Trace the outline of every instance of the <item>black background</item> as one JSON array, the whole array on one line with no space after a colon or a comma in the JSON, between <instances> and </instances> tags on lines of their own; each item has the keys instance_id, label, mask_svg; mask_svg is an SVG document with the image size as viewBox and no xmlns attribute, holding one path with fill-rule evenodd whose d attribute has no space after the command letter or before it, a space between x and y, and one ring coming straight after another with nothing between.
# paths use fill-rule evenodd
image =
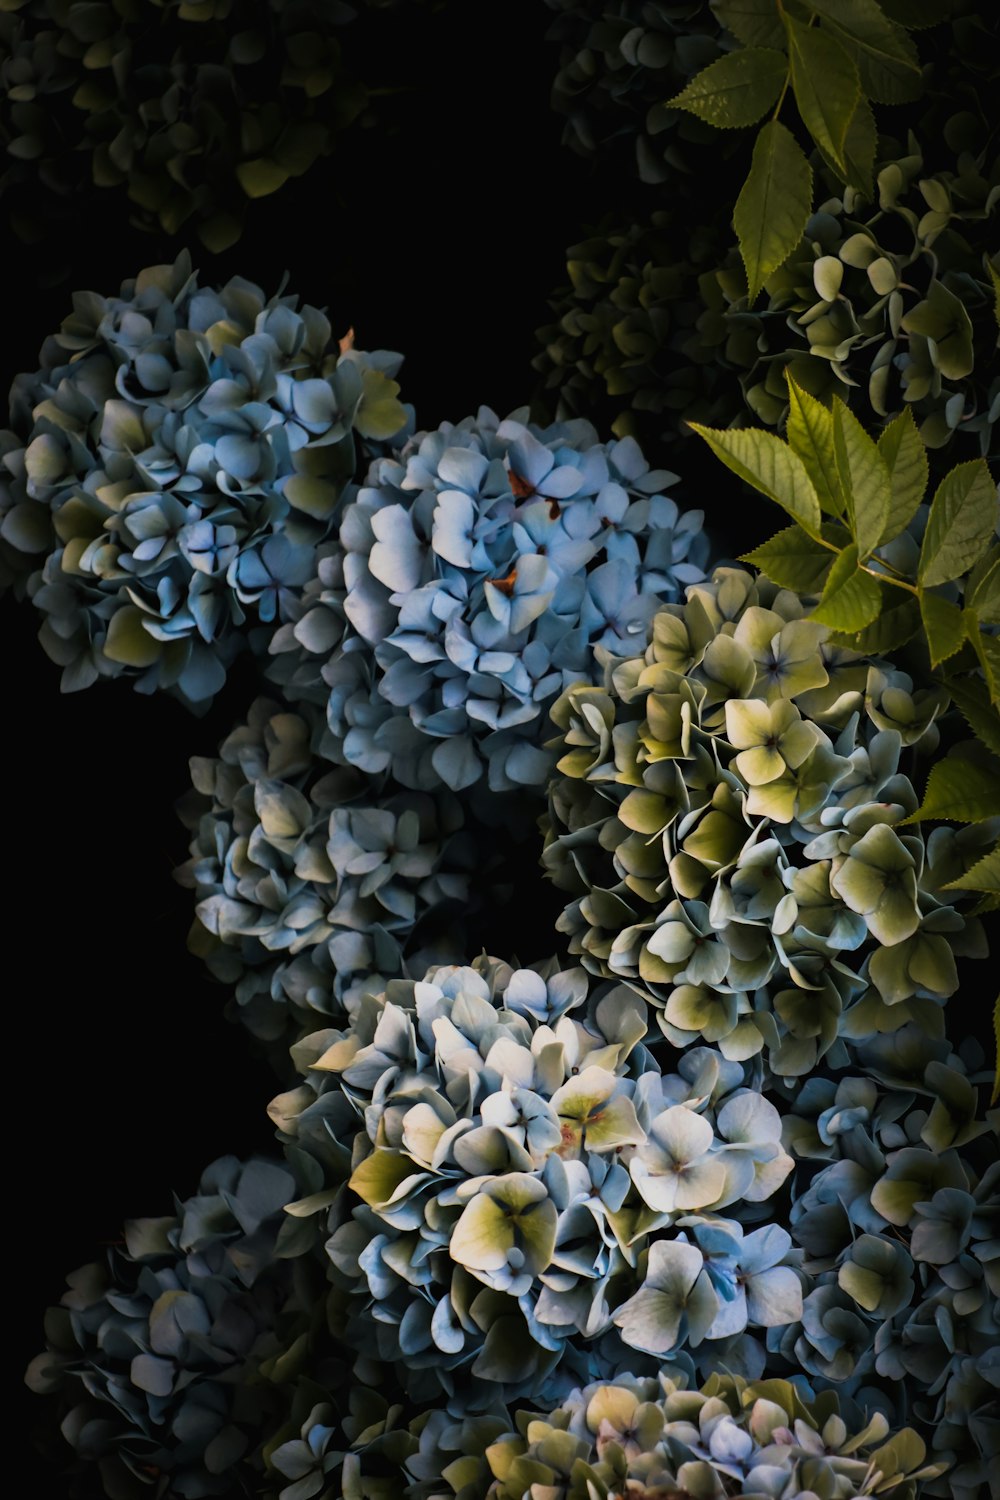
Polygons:
<instances>
[{"instance_id":1,"label":"black background","mask_svg":"<svg viewBox=\"0 0 1000 1500\"><path fill-rule=\"evenodd\" d=\"M255 687L250 669L238 667L208 716L198 721L171 698L137 696L123 680L60 696L58 671L34 640L38 622L30 606L9 598L2 603L3 739L4 1013L14 1033L7 1044L8 1296L14 1297L16 1325L10 1368L14 1381L40 1346L42 1309L61 1294L65 1274L118 1234L125 1216L170 1212L171 1193L191 1194L201 1169L220 1154L267 1150L273 1134L264 1109L275 1088L272 1073L222 1015L225 995L185 947L193 894L174 885L171 871L186 855L186 837L172 806L187 785L187 756L209 753L249 706ZM372 83L409 89L389 103L383 125L355 132L307 176L254 208L242 241L221 257L190 246L205 285L239 274L273 292L286 268L301 299L329 308L336 333L354 325L359 346L404 351L403 397L415 403L420 428L472 413L483 402L502 413L531 399L534 329L546 319L546 294L564 278L565 248L606 211L669 206L669 191L602 174L560 145L562 122L548 107L557 49L543 38L551 13L541 4L478 0L437 11L416 3L363 18L378 61ZM172 258L183 245L138 232L117 192L92 191L77 204L70 284L36 291L32 254L7 237L2 380L34 367L41 340L68 312L71 287L110 292L145 265ZM732 555L761 539L773 519L691 442L679 453L648 455L686 475L677 498L700 506ZM553 945L543 930L529 953L520 911L513 934L499 917L492 951L531 960ZM56 1477L38 1469L46 1494L59 1494ZM24 1421L34 1426L37 1400L27 1397ZM530 884L521 911L534 907Z\"/></svg>"}]
</instances>

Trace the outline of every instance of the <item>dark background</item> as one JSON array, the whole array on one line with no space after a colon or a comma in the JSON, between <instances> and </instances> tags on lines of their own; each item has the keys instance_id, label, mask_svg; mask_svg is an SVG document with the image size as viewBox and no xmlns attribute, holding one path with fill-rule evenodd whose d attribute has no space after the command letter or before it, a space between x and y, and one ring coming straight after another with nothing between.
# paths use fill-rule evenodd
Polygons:
<instances>
[{"instance_id":1,"label":"dark background","mask_svg":"<svg viewBox=\"0 0 1000 1500\"><path fill-rule=\"evenodd\" d=\"M197 721L171 698L137 696L123 680L61 697L58 668L40 650L32 607L8 598L0 608L4 657L3 844L5 903L4 1008L15 1033L8 1047L9 1291L17 1298L11 1373L18 1386L25 1363L42 1345L42 1309L60 1297L66 1272L93 1257L99 1243L117 1238L124 1217L170 1212L172 1192L191 1194L202 1168L222 1153L267 1150L273 1134L264 1107L276 1089L270 1068L250 1054L245 1034L222 1018L225 993L185 949L193 895L174 884L171 871L186 856L186 836L172 805L187 786L187 756L211 753L252 701L253 674L240 666L208 716ZM408 89L388 102L381 125L355 131L306 177L255 207L242 240L222 257L189 246L206 285L240 274L273 293L287 268L290 291L329 310L337 334L353 324L359 346L404 351L403 397L417 404L418 427L459 419L486 402L502 413L531 399L534 330L546 319L546 294L564 278L564 249L607 210L668 205L668 192L600 173L559 144L563 121L548 108L557 48L543 39L551 14L540 1L478 0L439 11L415 3L364 18L379 63L371 84ZM94 190L78 203L70 284L36 291L32 254L7 235L2 382L35 365L39 345L68 312L73 287L110 292L145 265L172 259L186 240L159 240L132 227L118 192ZM767 535L771 517L697 444L649 457L686 475L677 498L700 506L733 555ZM530 953L520 911L512 934L498 917L493 951L533 960L553 945L543 930ZM39 1403L27 1396L23 1421L33 1427ZM44 1492L59 1494L56 1476L44 1473Z\"/></svg>"}]
</instances>

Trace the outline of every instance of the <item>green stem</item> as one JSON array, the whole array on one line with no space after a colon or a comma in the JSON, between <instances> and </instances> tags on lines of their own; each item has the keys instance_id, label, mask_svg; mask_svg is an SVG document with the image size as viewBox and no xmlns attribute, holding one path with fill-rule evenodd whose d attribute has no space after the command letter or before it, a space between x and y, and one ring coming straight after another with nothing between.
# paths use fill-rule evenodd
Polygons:
<instances>
[{"instance_id":1,"label":"green stem","mask_svg":"<svg viewBox=\"0 0 1000 1500\"><path fill-rule=\"evenodd\" d=\"M915 596L919 594L918 588L903 578L897 578L872 568L858 564L860 569L881 582L904 589Z\"/></svg>"},{"instance_id":2,"label":"green stem","mask_svg":"<svg viewBox=\"0 0 1000 1500\"><path fill-rule=\"evenodd\" d=\"M778 99L772 117L772 121L777 121L790 84L790 68L786 72L786 76Z\"/></svg>"},{"instance_id":3,"label":"green stem","mask_svg":"<svg viewBox=\"0 0 1000 1500\"><path fill-rule=\"evenodd\" d=\"M896 577L891 574L859 564L859 569L880 581L908 591L915 596L919 595L919 588L902 577ZM819 545L839 556L842 549L835 544L830 542L821 535L807 533ZM884 567L889 567L889 564L883 564Z\"/></svg>"}]
</instances>

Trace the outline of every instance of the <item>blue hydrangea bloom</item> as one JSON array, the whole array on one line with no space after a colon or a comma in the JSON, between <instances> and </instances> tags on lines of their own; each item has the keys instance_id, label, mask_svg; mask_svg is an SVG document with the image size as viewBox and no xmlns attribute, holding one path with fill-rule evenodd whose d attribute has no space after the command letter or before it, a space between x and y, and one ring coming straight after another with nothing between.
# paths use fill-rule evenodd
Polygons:
<instances>
[{"instance_id":1,"label":"blue hydrangea bloom","mask_svg":"<svg viewBox=\"0 0 1000 1500\"><path fill-rule=\"evenodd\" d=\"M355 351L349 336L337 346L325 313L236 277L219 290L201 288L185 253L173 265L152 266L124 284L117 298L77 293L72 313L42 347L40 370L15 379L10 400L12 430L0 436L0 526L4 576L26 589L44 617L39 639L63 671L62 690L83 689L101 677L130 675L141 692L167 688L193 705L207 702L224 682L227 664L256 625L265 642L311 574L313 550L335 525L344 488L353 479L356 463L406 435L411 415L397 398L400 355Z\"/></svg>"},{"instance_id":2,"label":"blue hydrangea bloom","mask_svg":"<svg viewBox=\"0 0 1000 1500\"><path fill-rule=\"evenodd\" d=\"M275 1386L259 1378L260 1365L284 1349L276 1330L284 1314L309 1300L296 1287L304 1270L274 1253L296 1179L284 1164L257 1158L244 1162L227 1155L204 1171L196 1195L175 1202L173 1215L128 1221L121 1243L109 1249L103 1264L90 1264L71 1274L59 1307L52 1309L46 1322L48 1349L31 1363L26 1379L34 1391L57 1394L64 1414L61 1430L80 1460L98 1465L106 1493L128 1500L145 1495L209 1496L231 1493L233 1470L256 1454L262 1428L273 1425L282 1406Z\"/></svg>"},{"instance_id":3,"label":"blue hydrangea bloom","mask_svg":"<svg viewBox=\"0 0 1000 1500\"><path fill-rule=\"evenodd\" d=\"M314 1175L290 1213L299 1224L284 1253L316 1251L326 1261L347 1344L361 1353L360 1380L373 1356L392 1368L408 1398L422 1402L444 1391L453 1414L488 1409L498 1399L538 1399L582 1379L657 1368L667 1358L687 1371L725 1366L751 1379L764 1370L763 1344L746 1329L785 1328L802 1316L802 1287L790 1234L773 1223L755 1228L794 1166L782 1147L780 1114L747 1080L753 1072L708 1048L690 1049L675 1072L662 1072L647 1046L644 1007L624 986L590 983L583 969L559 969L558 961L523 969L484 958L471 967L435 967L416 983L396 981L381 995L365 995L348 1028L319 1031L291 1049L302 1082L273 1101L269 1111L297 1161L309 1155L322 1165L322 1192Z\"/></svg>"},{"instance_id":4,"label":"blue hydrangea bloom","mask_svg":"<svg viewBox=\"0 0 1000 1500\"><path fill-rule=\"evenodd\" d=\"M403 785L422 790L443 783L457 792L487 777L492 792L543 784L553 761L541 744L548 707L569 683L594 677L596 646L624 655L643 639L657 604L678 599L689 584L703 580L708 548L700 511L683 512L664 492L677 476L650 467L632 438L602 444L588 422L574 421L539 429L520 410L503 421L483 407L476 417L413 437L397 455L375 459L365 482L345 508L339 531L342 558L322 557L317 579L305 589L302 614L273 638L277 677L302 692L325 691L331 728L346 761L374 772L389 769Z\"/></svg>"}]
</instances>

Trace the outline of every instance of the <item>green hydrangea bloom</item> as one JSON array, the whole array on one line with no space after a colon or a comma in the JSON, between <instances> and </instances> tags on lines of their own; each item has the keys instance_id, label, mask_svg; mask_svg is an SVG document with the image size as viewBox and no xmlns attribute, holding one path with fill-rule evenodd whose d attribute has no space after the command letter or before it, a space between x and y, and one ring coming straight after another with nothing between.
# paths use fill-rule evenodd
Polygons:
<instances>
[{"instance_id":1,"label":"green hydrangea bloom","mask_svg":"<svg viewBox=\"0 0 1000 1500\"><path fill-rule=\"evenodd\" d=\"M544 865L569 900L558 925L588 970L624 981L655 1006L660 1027L676 1047L704 1039L735 1060L763 1053L777 1078L800 1078L825 1056L832 1067L847 1061L842 1038L856 1040L915 1021L941 1035L941 1005L958 987L954 955L986 951L979 919L964 914L971 900L945 888L953 865L989 848L991 821L962 833L903 823L919 802L899 759L905 745L918 755L938 745L937 720L947 699L936 689L920 689L886 661L831 645L826 627L807 619L801 598L741 569L724 569L657 614L644 656L622 661L605 653L605 684L570 686L552 709L562 755L550 791Z\"/></svg>"}]
</instances>

